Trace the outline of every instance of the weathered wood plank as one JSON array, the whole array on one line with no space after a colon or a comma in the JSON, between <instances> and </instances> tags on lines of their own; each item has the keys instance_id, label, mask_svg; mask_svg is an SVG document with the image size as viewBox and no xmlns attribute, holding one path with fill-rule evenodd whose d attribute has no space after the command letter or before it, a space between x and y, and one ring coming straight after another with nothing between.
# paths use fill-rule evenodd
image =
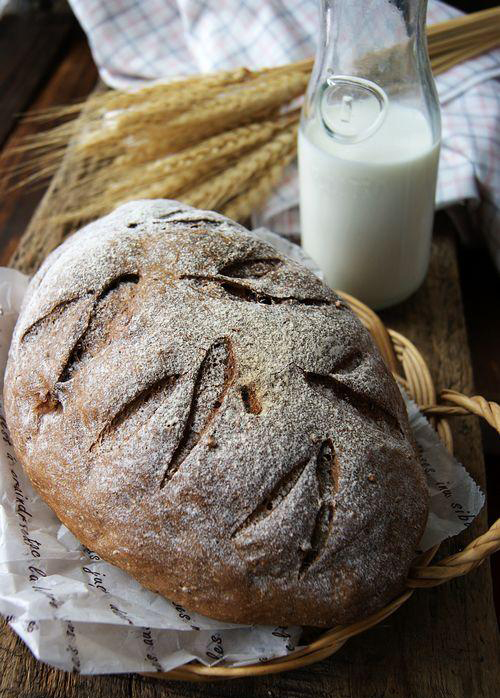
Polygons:
<instances>
[{"instance_id":1,"label":"weathered wood plank","mask_svg":"<svg viewBox=\"0 0 500 698\"><path fill-rule=\"evenodd\" d=\"M46 187L40 186L36 188L14 188L16 179L9 175L12 170L27 160L27 154L14 151L27 136L35 133L41 127L35 122L29 122L25 119L20 119L3 148L0 159L0 265L7 265L10 258L44 194ZM67 45L65 55L61 58L50 77L41 89L37 97L30 106L28 113L58 105L73 103L86 97L93 88L97 79L97 72L87 44L80 30L74 27ZM31 70L31 65L26 63L22 72L26 73ZM49 44L51 39L49 34L46 39Z\"/></svg>"},{"instance_id":2,"label":"weathered wood plank","mask_svg":"<svg viewBox=\"0 0 500 698\"><path fill-rule=\"evenodd\" d=\"M500 324L497 319L500 296L500 276L486 248L460 248L458 256L465 317L472 361L475 389L478 393L500 404ZM483 425L482 432L487 482L488 504L488 515L490 526L500 515L500 439L487 425ZM494 583L493 588L497 618L500 625L500 555L494 555L491 564Z\"/></svg>"},{"instance_id":3,"label":"weathered wood plank","mask_svg":"<svg viewBox=\"0 0 500 698\"><path fill-rule=\"evenodd\" d=\"M65 48L72 32L75 28L75 21L71 14L45 14L32 16L29 21L25 17L12 15L4 17L0 23L0 92L0 147L15 126L18 114L27 108L32 102L35 94L45 82L49 73Z\"/></svg>"}]
</instances>

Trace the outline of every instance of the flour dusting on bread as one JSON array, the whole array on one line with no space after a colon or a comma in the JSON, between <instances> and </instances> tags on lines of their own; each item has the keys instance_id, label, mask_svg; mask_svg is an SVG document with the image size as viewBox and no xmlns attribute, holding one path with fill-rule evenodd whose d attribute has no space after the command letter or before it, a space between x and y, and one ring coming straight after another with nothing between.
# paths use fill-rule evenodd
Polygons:
<instances>
[{"instance_id":1,"label":"flour dusting on bread","mask_svg":"<svg viewBox=\"0 0 500 698\"><path fill-rule=\"evenodd\" d=\"M426 488L399 391L366 330L338 297L311 273L227 218L171 201L133 201L76 233L50 256L33 279L14 334L5 383L6 414L15 449L34 486L73 533L89 548L126 570L146 586L191 609L221 620L245 623L328 625L351 621L384 605L401 590L425 523L427 508Z\"/></svg>"}]
</instances>

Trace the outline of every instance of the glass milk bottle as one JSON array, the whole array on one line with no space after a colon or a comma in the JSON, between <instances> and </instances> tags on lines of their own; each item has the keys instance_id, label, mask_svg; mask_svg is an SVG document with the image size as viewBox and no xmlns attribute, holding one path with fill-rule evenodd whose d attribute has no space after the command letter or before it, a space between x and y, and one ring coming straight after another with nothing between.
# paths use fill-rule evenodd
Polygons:
<instances>
[{"instance_id":1,"label":"glass milk bottle","mask_svg":"<svg viewBox=\"0 0 500 698\"><path fill-rule=\"evenodd\" d=\"M414 292L423 281L428 267L433 220L440 138L439 107L427 52L425 33L426 0L322 0L320 42L302 113L298 146L302 245L323 271L329 286L348 292L377 310L402 301Z\"/></svg>"}]
</instances>

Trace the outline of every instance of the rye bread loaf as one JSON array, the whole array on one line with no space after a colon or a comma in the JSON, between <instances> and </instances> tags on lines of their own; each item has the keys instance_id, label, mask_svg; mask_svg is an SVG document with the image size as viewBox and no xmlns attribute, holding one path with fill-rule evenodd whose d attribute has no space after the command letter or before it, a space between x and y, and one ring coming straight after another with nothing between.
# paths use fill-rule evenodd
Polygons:
<instances>
[{"instance_id":1,"label":"rye bread loaf","mask_svg":"<svg viewBox=\"0 0 500 698\"><path fill-rule=\"evenodd\" d=\"M343 301L309 272L225 217L165 200L131 202L80 231L52 253L32 280L13 336L4 389L7 421L16 451L35 488L81 542L152 589L183 605L217 619L245 623L328 625L350 621L382 606L401 590L426 520L427 491L399 391L369 335Z\"/></svg>"}]
</instances>

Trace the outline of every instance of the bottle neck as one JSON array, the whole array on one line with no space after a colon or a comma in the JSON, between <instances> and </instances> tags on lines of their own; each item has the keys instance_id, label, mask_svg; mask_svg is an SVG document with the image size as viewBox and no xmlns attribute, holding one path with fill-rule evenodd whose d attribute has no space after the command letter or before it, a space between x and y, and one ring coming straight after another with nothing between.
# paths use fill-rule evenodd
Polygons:
<instances>
[{"instance_id":1,"label":"bottle neck","mask_svg":"<svg viewBox=\"0 0 500 698\"><path fill-rule=\"evenodd\" d=\"M303 109L302 122L312 119L321 119L327 133L338 140L354 142L358 139L365 139L379 127L388 111L400 106L420 112L430 126L435 143L440 137L439 107L427 51L425 28L427 0L321 0L320 35L316 58Z\"/></svg>"},{"instance_id":2,"label":"bottle neck","mask_svg":"<svg viewBox=\"0 0 500 698\"><path fill-rule=\"evenodd\" d=\"M425 24L427 7L427 0L320 0L320 6L322 17L328 17L335 23L356 23L356 28L361 29L364 23L376 29L377 25L381 28L384 22L392 13L394 18L398 17L397 24L402 20L407 28L407 33L412 34L420 24L422 29Z\"/></svg>"},{"instance_id":3,"label":"bottle neck","mask_svg":"<svg viewBox=\"0 0 500 698\"><path fill-rule=\"evenodd\" d=\"M317 58L323 68L338 74L358 76L375 81L390 90L390 83L400 80L419 79L415 72L429 70L425 34L425 25L427 0L321 0L320 39Z\"/></svg>"}]
</instances>

